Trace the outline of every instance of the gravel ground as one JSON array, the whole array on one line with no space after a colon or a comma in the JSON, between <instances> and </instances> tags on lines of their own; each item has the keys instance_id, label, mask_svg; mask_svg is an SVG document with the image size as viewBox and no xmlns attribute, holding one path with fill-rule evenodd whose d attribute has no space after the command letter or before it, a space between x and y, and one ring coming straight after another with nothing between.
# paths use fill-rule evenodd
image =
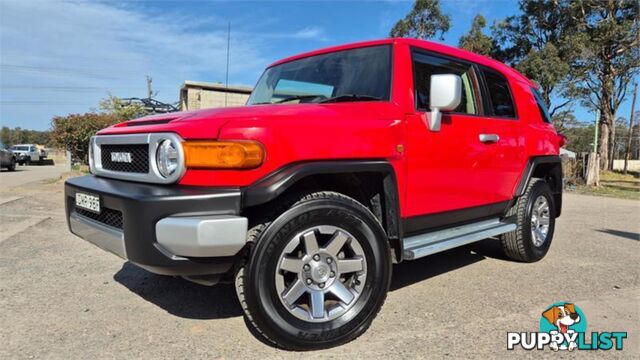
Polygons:
<instances>
[{"instance_id":1,"label":"gravel ground","mask_svg":"<svg viewBox=\"0 0 640 360\"><path fill-rule=\"evenodd\" d=\"M581 357L640 358L640 201L566 194L563 217L558 220L554 242L546 259L534 264L516 263L503 259L495 240L488 240L462 248L395 266L391 291L384 306L369 330L357 340L340 347L318 352L296 353L275 349L262 343L247 329L232 286L203 287L178 279L150 274L71 235L67 229L62 206L62 184L48 181L0 191L0 335L0 358L60 358L71 359L102 358L274 358L330 357L373 358L476 358L557 356L557 354L506 350L506 331L537 331L541 312L555 301L572 301L582 308L588 320L588 331L629 331L623 352L579 352Z\"/></svg>"}]
</instances>

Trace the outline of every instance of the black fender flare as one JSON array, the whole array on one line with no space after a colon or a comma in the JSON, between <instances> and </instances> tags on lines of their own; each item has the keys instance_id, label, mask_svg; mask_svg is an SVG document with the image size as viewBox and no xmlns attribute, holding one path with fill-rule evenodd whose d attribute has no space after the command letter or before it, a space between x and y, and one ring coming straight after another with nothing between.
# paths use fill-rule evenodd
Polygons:
<instances>
[{"instance_id":1,"label":"black fender flare","mask_svg":"<svg viewBox=\"0 0 640 360\"><path fill-rule=\"evenodd\" d=\"M549 183L553 193L556 210L556 217L559 217L561 213L562 203L563 181L562 161L560 156L556 155L550 155L548 156L538 156L530 158L528 161L515 193L516 198L523 195L532 177L538 173L539 175L539 169L544 169L544 173L554 181Z\"/></svg>"},{"instance_id":2,"label":"black fender flare","mask_svg":"<svg viewBox=\"0 0 640 360\"><path fill-rule=\"evenodd\" d=\"M242 207L245 208L264 204L278 197L298 182L309 176L354 173L381 173L383 180L384 200L385 210L383 214L385 229L389 239L396 252L396 259L401 259L400 255L402 250L401 245L402 234L398 191L395 171L392 165L386 160L337 160L335 161L313 161L296 163L284 166L249 186L242 189Z\"/></svg>"}]
</instances>

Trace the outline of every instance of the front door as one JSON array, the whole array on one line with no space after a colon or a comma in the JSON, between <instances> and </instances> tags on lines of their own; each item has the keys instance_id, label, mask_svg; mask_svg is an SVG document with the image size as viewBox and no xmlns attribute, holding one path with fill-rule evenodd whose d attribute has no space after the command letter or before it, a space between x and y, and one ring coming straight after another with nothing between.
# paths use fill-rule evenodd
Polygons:
<instances>
[{"instance_id":1,"label":"front door","mask_svg":"<svg viewBox=\"0 0 640 360\"><path fill-rule=\"evenodd\" d=\"M407 144L407 202L405 231L409 233L480 217L486 212L488 217L499 203L509 200L512 189L509 184L514 181L506 166L512 157L511 151L518 147L514 120L498 119L488 116L490 103L481 101L481 89L484 85L482 75L473 64L443 56L414 50L413 57L416 110L407 116L408 135ZM429 108L430 75L454 73L462 77L462 101L456 110L442 114L442 123L440 131L429 131L427 119Z\"/></svg>"}]
</instances>

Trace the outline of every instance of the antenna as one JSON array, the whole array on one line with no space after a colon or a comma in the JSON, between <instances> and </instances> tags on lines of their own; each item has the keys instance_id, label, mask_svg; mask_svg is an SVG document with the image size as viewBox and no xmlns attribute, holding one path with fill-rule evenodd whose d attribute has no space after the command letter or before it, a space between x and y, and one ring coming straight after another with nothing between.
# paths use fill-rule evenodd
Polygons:
<instances>
[{"instance_id":1,"label":"antenna","mask_svg":"<svg viewBox=\"0 0 640 360\"><path fill-rule=\"evenodd\" d=\"M225 84L225 107L227 107L227 100L229 81L229 67L230 47L230 38L231 24L229 21L228 26L227 47L226 69Z\"/></svg>"}]
</instances>

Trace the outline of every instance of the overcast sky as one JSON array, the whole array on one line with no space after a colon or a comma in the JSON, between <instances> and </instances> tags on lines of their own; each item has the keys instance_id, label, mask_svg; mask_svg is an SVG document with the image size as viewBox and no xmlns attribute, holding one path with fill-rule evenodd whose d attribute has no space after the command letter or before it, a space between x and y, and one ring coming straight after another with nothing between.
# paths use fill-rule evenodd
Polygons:
<instances>
[{"instance_id":1,"label":"overcast sky","mask_svg":"<svg viewBox=\"0 0 640 360\"><path fill-rule=\"evenodd\" d=\"M412 3L400 1L306 2L301 1L261 2L237 1L127 1L74 1L0 0L0 125L41 130L48 129L52 116L88 112L110 93L119 97L146 97L145 75L151 75L158 101L178 102L180 85L186 80L224 82L225 74L227 25L231 21L230 84L253 86L265 66L279 58L314 49L348 42L386 37L394 22L408 12ZM456 45L460 35L468 30L474 15L480 12L491 22L517 12L517 2L511 1L450 0L443 3L444 11L452 16L453 27L446 36L445 43ZM593 119L593 115L576 106L577 117L584 120ZM630 98L618 115L628 117Z\"/></svg>"}]
</instances>

